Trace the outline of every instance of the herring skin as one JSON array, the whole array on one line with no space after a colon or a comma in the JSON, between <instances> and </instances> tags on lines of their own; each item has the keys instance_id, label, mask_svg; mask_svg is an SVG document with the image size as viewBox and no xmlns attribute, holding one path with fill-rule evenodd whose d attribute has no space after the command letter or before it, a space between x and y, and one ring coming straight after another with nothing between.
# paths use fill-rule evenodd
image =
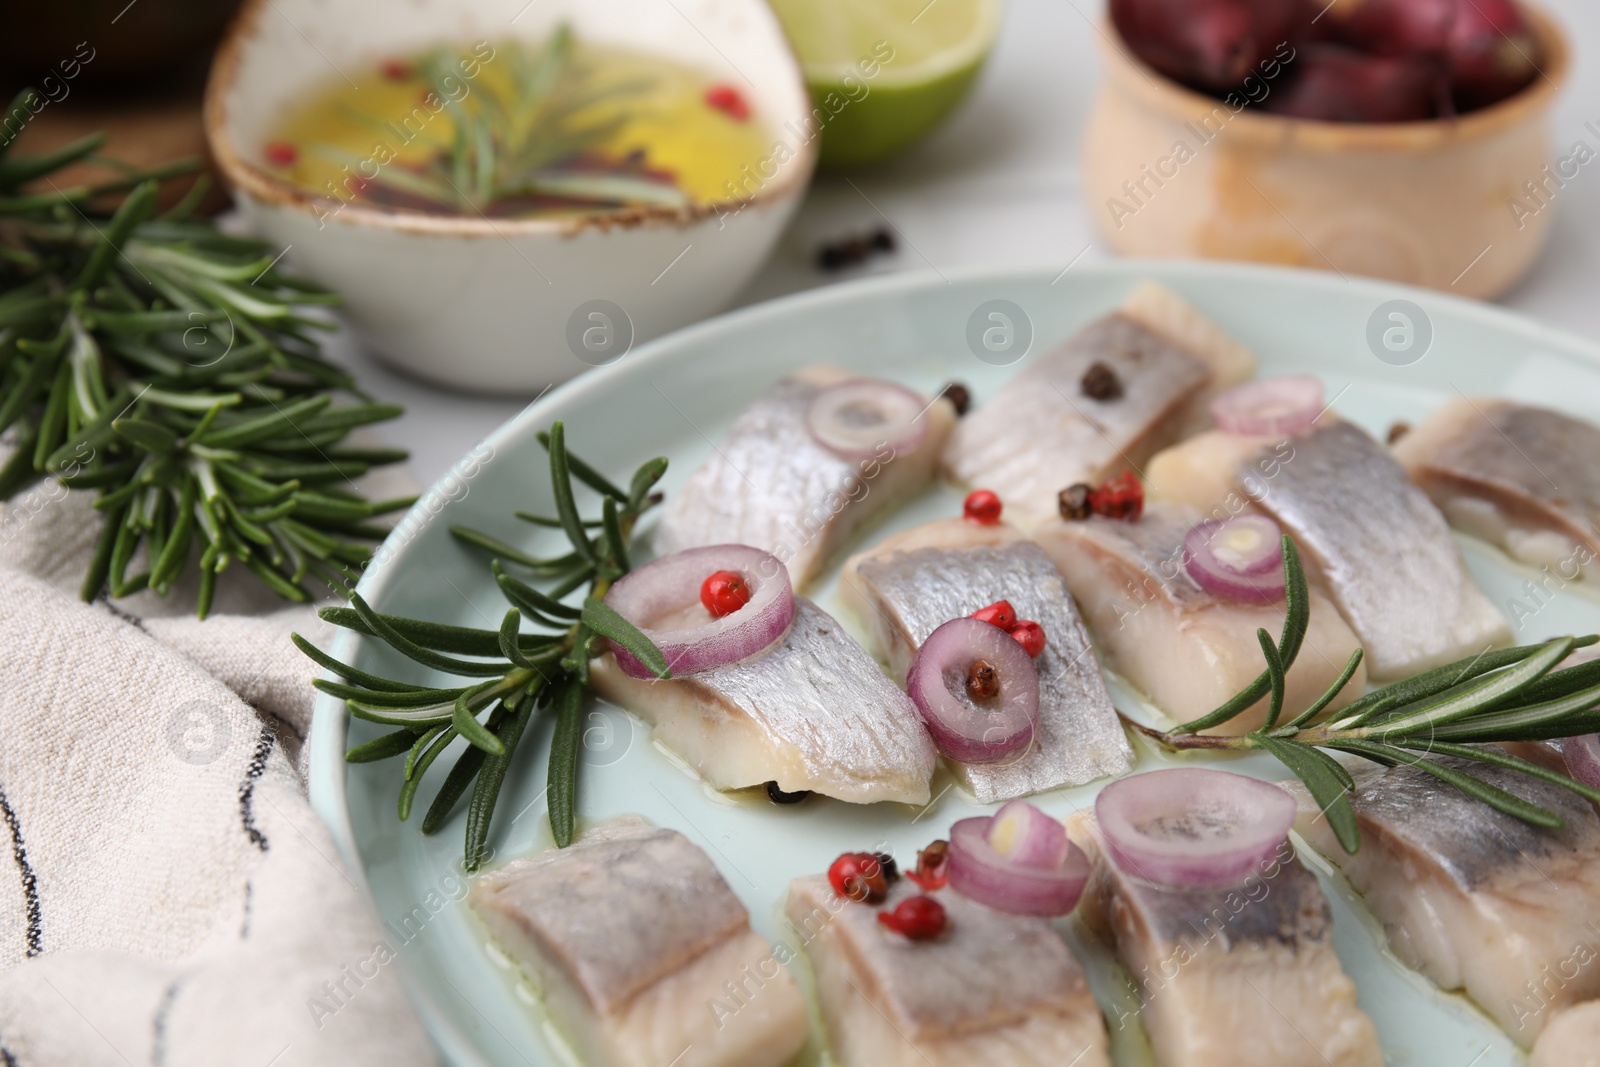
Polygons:
<instances>
[{"instance_id":1,"label":"herring skin","mask_svg":"<svg viewBox=\"0 0 1600 1067\"><path fill-rule=\"evenodd\" d=\"M959 781L981 803L992 803L1124 773L1132 764L1132 753L1112 704L1078 611L1049 558L1011 526L949 518L900 533L847 561L840 583L841 596L867 632L874 652L889 664L892 675L902 680L918 648L939 625L1006 598L1023 618L1039 622L1046 636L1045 650L1034 660L1040 682L1040 718L1033 742L1024 754L992 764L950 764Z\"/></svg>"},{"instance_id":2,"label":"herring skin","mask_svg":"<svg viewBox=\"0 0 1600 1067\"><path fill-rule=\"evenodd\" d=\"M1393 450L1396 457L1456 528L1496 545L1521 562L1553 571L1559 582L1594 579L1600 548L1600 474L1594 459L1600 455L1600 428L1556 411L1507 400L1460 398L1448 402L1400 439Z\"/></svg>"},{"instance_id":3,"label":"herring skin","mask_svg":"<svg viewBox=\"0 0 1600 1067\"><path fill-rule=\"evenodd\" d=\"M937 752L910 699L882 671L870 655L847 634L840 623L806 598L796 597L796 615L787 632L762 653L705 672L664 681L632 678L621 671L610 653L592 662L591 675L596 693L653 724L655 737L719 790L755 787L774 780L782 792L810 791L854 803L895 802L926 805Z\"/></svg>"},{"instance_id":4,"label":"herring skin","mask_svg":"<svg viewBox=\"0 0 1600 1067\"><path fill-rule=\"evenodd\" d=\"M1313 799L1297 782L1290 787L1301 804L1296 826L1304 838L1340 868L1386 931L1390 948L1404 962L1447 990L1463 990L1519 1045L1530 1048L1557 1009L1600 996L1600 819L1589 802L1564 788L1507 769L1451 757L1436 757L1440 763L1462 770L1559 815L1567 823L1563 829L1547 830L1500 812L1431 775L1407 766L1358 773L1353 801L1361 833L1361 848L1352 856L1339 847Z\"/></svg>"},{"instance_id":5,"label":"herring skin","mask_svg":"<svg viewBox=\"0 0 1600 1067\"><path fill-rule=\"evenodd\" d=\"M468 899L490 933L536 983L550 1018L573 1044L589 1067L657 1067L668 1062L695 1067L781 1067L803 1046L809 1028L803 996L764 940L751 930L747 912L705 853L676 831L656 828L631 815L581 834L570 847L518 859L482 876ZM741 981L749 969L762 976L760 994L734 1013L714 1009L728 981Z\"/></svg>"},{"instance_id":6,"label":"herring skin","mask_svg":"<svg viewBox=\"0 0 1600 1067\"><path fill-rule=\"evenodd\" d=\"M818 444L807 428L806 415L812 399L825 387L860 377L839 367L820 365L803 370L773 386L745 408L682 490L670 498L651 541L657 555L716 544L740 543L769 552L786 565L795 590L805 589L856 530L927 485L955 418L953 404L942 398L931 402L919 420L924 432L914 447L898 451L887 441L867 459L847 460Z\"/></svg>"},{"instance_id":7,"label":"herring skin","mask_svg":"<svg viewBox=\"0 0 1600 1067\"><path fill-rule=\"evenodd\" d=\"M927 893L944 907L949 924L935 940L912 942L876 921L878 913L924 891L903 878L892 886L885 902L876 906L846 901L834 894L825 876L808 876L791 883L785 913L811 962L829 1048L840 1067L973 1067L979 1063L1017 1067L1110 1067L1106 1029L1080 965L1048 919L1005 914L946 889Z\"/></svg>"},{"instance_id":8,"label":"herring skin","mask_svg":"<svg viewBox=\"0 0 1600 1067\"><path fill-rule=\"evenodd\" d=\"M1114 947L1142 998L1140 1018L1160 1067L1383 1067L1384 1057L1371 1021L1357 1005L1355 985L1342 969L1331 940L1332 913L1316 879L1299 861L1289 841L1236 887L1174 889L1122 871L1107 857L1093 816L1085 812L1069 821L1070 836L1090 855L1094 867L1078 910L1088 925Z\"/></svg>"},{"instance_id":9,"label":"herring skin","mask_svg":"<svg viewBox=\"0 0 1600 1067\"><path fill-rule=\"evenodd\" d=\"M1506 643L1511 636L1506 620L1472 581L1443 516L1382 445L1353 424L1335 421L1295 438L1293 458L1281 464L1275 477L1260 480L1257 506L1277 520L1318 574L1365 650L1369 676L1378 681L1403 678Z\"/></svg>"}]
</instances>

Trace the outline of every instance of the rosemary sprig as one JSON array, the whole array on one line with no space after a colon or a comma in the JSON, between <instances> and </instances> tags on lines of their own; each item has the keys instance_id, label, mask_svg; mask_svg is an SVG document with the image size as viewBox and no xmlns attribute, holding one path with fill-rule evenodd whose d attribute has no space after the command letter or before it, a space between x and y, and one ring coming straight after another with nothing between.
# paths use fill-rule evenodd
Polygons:
<instances>
[{"instance_id":1,"label":"rosemary sprig","mask_svg":"<svg viewBox=\"0 0 1600 1067\"><path fill-rule=\"evenodd\" d=\"M1387 766L1415 766L1505 813L1539 826L1560 827L1561 818L1472 774L1427 758L1434 753L1507 768L1557 784L1600 804L1600 791L1491 746L1498 743L1548 740L1600 731L1600 661L1555 670L1574 649L1597 643L1600 636L1562 637L1539 644L1491 651L1443 666L1363 695L1329 717L1317 721L1351 679L1364 653L1357 649L1336 681L1322 695L1283 724L1283 677L1296 659L1305 633L1309 611L1304 572L1292 539L1283 537L1283 555L1288 593L1284 634L1276 642L1264 628L1257 633L1268 666L1261 676L1215 711L1166 732L1124 720L1169 750L1267 751L1297 776L1320 805L1341 846L1351 854L1359 849L1359 829L1350 796L1355 787L1349 772L1324 750L1351 753ZM1244 735L1227 737L1200 733L1231 720L1270 693L1264 725Z\"/></svg>"},{"instance_id":2,"label":"rosemary sprig","mask_svg":"<svg viewBox=\"0 0 1600 1067\"><path fill-rule=\"evenodd\" d=\"M625 491L567 451L561 421L538 437L548 452L557 516L517 515L522 519L566 532L573 551L551 559L534 558L471 528L451 527L455 538L489 556L489 569L508 606L498 630L477 629L380 614L356 594L348 607L323 609L322 618L380 641L422 666L463 679L462 684L440 688L376 676L335 660L297 634L293 638L300 649L341 681L316 680L318 689L344 700L353 717L397 728L349 750L345 758L354 764L404 757L397 815L407 821L420 780L457 737L467 742L423 818L422 831L428 835L443 827L471 786L465 830L465 865L471 871L483 861L493 812L518 747L537 713L549 709L555 720L548 772L548 804L554 841L563 848L574 838L582 706L589 688L589 659L604 650L606 638L626 648L660 678L671 677L666 659L642 633L602 602L611 584L629 570L628 540L639 517L661 500L653 488L668 464L660 457L641 465ZM602 495L602 519L584 521L574 504L574 478ZM543 591L509 572L514 566L555 584ZM566 599L583 585L588 587L580 605Z\"/></svg>"},{"instance_id":3,"label":"rosemary sprig","mask_svg":"<svg viewBox=\"0 0 1600 1067\"><path fill-rule=\"evenodd\" d=\"M341 589L352 581L383 531L371 522L411 501L370 502L352 489L351 480L376 466L404 460L403 451L351 447L345 440L353 428L397 417L399 408L364 402L333 406L340 392L360 399L349 376L320 357L310 332L328 325L306 313L337 298L278 271L274 252L263 243L227 236L192 214L207 190L201 177L174 209L156 215L158 183L195 165L133 171L110 183L62 188L51 176L76 161L98 161L104 135L92 135L49 155L19 156L0 144L0 427L14 450L0 469L0 499L8 499L47 476L70 488L94 490L106 521L80 592L86 600L149 588L166 595L187 569L199 567L198 615L208 614L218 573L235 562L289 600L309 601L320 586ZM23 90L0 123L12 128L26 120L34 91ZM113 211L107 198L127 194Z\"/></svg>"},{"instance_id":4,"label":"rosemary sprig","mask_svg":"<svg viewBox=\"0 0 1600 1067\"><path fill-rule=\"evenodd\" d=\"M623 114L600 117L592 109L611 100L629 101L634 108L654 83L644 78L600 84L576 52L570 27L561 23L540 48L510 43L501 49L508 71L503 92L487 77L463 95L455 62L447 50L434 51L420 63L417 70L449 112L453 135L420 165L395 163L382 167L373 180L377 189L404 205L417 200L466 213L504 214L537 206L619 207L629 205L684 206L689 198L675 183L656 179L627 160L603 160L600 149L627 121ZM337 164L361 163L360 155L322 144L314 149Z\"/></svg>"}]
</instances>

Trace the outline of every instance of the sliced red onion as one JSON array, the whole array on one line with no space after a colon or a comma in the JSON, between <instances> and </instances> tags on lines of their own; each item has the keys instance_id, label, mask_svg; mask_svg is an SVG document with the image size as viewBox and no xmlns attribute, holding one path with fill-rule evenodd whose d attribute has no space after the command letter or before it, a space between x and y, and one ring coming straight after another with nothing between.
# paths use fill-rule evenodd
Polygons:
<instances>
[{"instance_id":1,"label":"sliced red onion","mask_svg":"<svg viewBox=\"0 0 1600 1067\"><path fill-rule=\"evenodd\" d=\"M1076 845L1067 840L1062 861L1054 867L1024 866L1007 859L990 844L988 838L994 819L989 816L959 820L951 827L948 874L950 887L963 895L1001 911L1017 914L1058 917L1071 911L1082 894L1090 869L1087 857Z\"/></svg>"},{"instance_id":2,"label":"sliced red onion","mask_svg":"<svg viewBox=\"0 0 1600 1067\"><path fill-rule=\"evenodd\" d=\"M1219 428L1230 433L1252 435L1274 435L1289 434L1310 427L1325 408L1325 394L1322 382L1314 376L1297 375L1251 381L1218 395L1210 405L1212 418Z\"/></svg>"},{"instance_id":3,"label":"sliced red onion","mask_svg":"<svg viewBox=\"0 0 1600 1067\"><path fill-rule=\"evenodd\" d=\"M1001 857L1018 866L1050 870L1059 868L1068 856L1070 844L1063 824L1037 807L1020 798L1006 802L992 818L986 841Z\"/></svg>"},{"instance_id":4,"label":"sliced red onion","mask_svg":"<svg viewBox=\"0 0 1600 1067\"><path fill-rule=\"evenodd\" d=\"M611 586L604 602L639 629L660 649L675 676L694 674L749 657L769 647L787 631L796 610L787 568L773 556L751 546L728 544L691 549L665 556L630 572ZM700 603L700 588L707 576L722 569L741 574L752 593L749 602L737 611L716 619ZM612 642L611 647L622 670L635 678L651 679L656 676L629 652Z\"/></svg>"},{"instance_id":5,"label":"sliced red onion","mask_svg":"<svg viewBox=\"0 0 1600 1067\"><path fill-rule=\"evenodd\" d=\"M1561 743L1561 752L1566 764L1568 773L1573 779L1600 790L1600 735L1591 734L1563 739Z\"/></svg>"},{"instance_id":6,"label":"sliced red onion","mask_svg":"<svg viewBox=\"0 0 1600 1067\"><path fill-rule=\"evenodd\" d=\"M1039 681L1037 671L1026 651L1009 633L991 624L968 617L951 620L934 630L922 645L907 672L907 690L940 752L958 762L975 764L996 762L1028 748L1033 738L1039 715ZM966 691L970 667L981 659L994 668L998 684L997 694L980 703Z\"/></svg>"},{"instance_id":7,"label":"sliced red onion","mask_svg":"<svg viewBox=\"0 0 1600 1067\"><path fill-rule=\"evenodd\" d=\"M921 417L929 405L923 397L899 385L876 379L853 379L822 389L813 399L807 411L807 427L813 438L825 448L844 458L863 459L879 455L879 449L888 444L895 453L912 451L919 443L926 431L926 423Z\"/></svg>"},{"instance_id":8,"label":"sliced red onion","mask_svg":"<svg viewBox=\"0 0 1600 1067\"><path fill-rule=\"evenodd\" d=\"M1186 572L1205 590L1226 599L1244 602L1271 602L1284 598L1286 581L1282 565L1282 530L1275 521L1263 515L1243 514L1230 519L1202 522L1189 530L1184 539L1184 559Z\"/></svg>"},{"instance_id":9,"label":"sliced red onion","mask_svg":"<svg viewBox=\"0 0 1600 1067\"><path fill-rule=\"evenodd\" d=\"M1292 795L1276 785L1233 773L1206 769L1185 768L1160 770L1124 778L1107 785L1096 798L1096 816L1111 859L1121 870L1155 883L1186 888L1236 885L1260 869L1281 846L1292 825L1298 808Z\"/></svg>"}]
</instances>

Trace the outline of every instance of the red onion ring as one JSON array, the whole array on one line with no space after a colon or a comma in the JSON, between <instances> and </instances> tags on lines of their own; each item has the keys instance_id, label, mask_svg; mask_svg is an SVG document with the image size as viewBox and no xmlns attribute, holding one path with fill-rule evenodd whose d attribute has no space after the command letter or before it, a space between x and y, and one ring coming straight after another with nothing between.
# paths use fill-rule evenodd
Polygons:
<instances>
[{"instance_id":1,"label":"red onion ring","mask_svg":"<svg viewBox=\"0 0 1600 1067\"><path fill-rule=\"evenodd\" d=\"M1006 802L993 817L985 839L1001 857L1018 866L1049 870L1060 868L1069 854L1069 841L1063 824L1037 807L1020 798Z\"/></svg>"},{"instance_id":2,"label":"red onion ring","mask_svg":"<svg viewBox=\"0 0 1600 1067\"><path fill-rule=\"evenodd\" d=\"M907 691L940 752L951 759L969 764L994 763L1030 746L1039 717L1039 681L1037 671L1025 649L1005 631L989 623L968 617L945 622L924 641L907 671ZM980 658L994 667L999 684L998 693L984 704L976 703L965 689L970 666Z\"/></svg>"},{"instance_id":3,"label":"red onion ring","mask_svg":"<svg viewBox=\"0 0 1600 1067\"><path fill-rule=\"evenodd\" d=\"M1220 429L1230 433L1249 435L1280 435L1293 433L1311 426L1326 407L1323 383L1313 376L1295 375L1248 382L1224 392L1213 399L1210 409L1213 420Z\"/></svg>"},{"instance_id":4,"label":"red onion ring","mask_svg":"<svg viewBox=\"0 0 1600 1067\"><path fill-rule=\"evenodd\" d=\"M1159 770L1124 778L1107 785L1096 798L1096 816L1111 859L1119 869L1155 883L1184 888L1236 885L1261 868L1282 845L1294 821L1298 806L1290 793L1268 782L1228 772L1193 768Z\"/></svg>"},{"instance_id":5,"label":"red onion ring","mask_svg":"<svg viewBox=\"0 0 1600 1067\"><path fill-rule=\"evenodd\" d=\"M929 407L925 398L897 384L875 379L853 379L822 389L811 401L806 415L807 428L818 444L843 458L859 460L879 456L878 450L887 443L895 453L914 450L926 432L926 424L920 417Z\"/></svg>"},{"instance_id":6,"label":"red onion ring","mask_svg":"<svg viewBox=\"0 0 1600 1067\"><path fill-rule=\"evenodd\" d=\"M965 896L998 910L1016 914L1058 917L1072 911L1082 893L1090 872L1089 862L1082 850L1068 840L1062 861L1053 868L1026 866L1007 860L987 841L993 817L977 817L958 821L951 827L948 874L950 887Z\"/></svg>"},{"instance_id":7,"label":"red onion ring","mask_svg":"<svg viewBox=\"0 0 1600 1067\"><path fill-rule=\"evenodd\" d=\"M771 646L789 627L796 608L787 568L772 555L750 546L727 544L690 549L663 557L627 573L610 588L604 602L643 632L664 655L674 676L694 674L746 658ZM740 573L751 591L750 602L729 615L714 619L700 602L699 590L706 577L719 569ZM656 676L625 649L613 642L609 643L621 670L633 677L651 680Z\"/></svg>"},{"instance_id":8,"label":"red onion ring","mask_svg":"<svg viewBox=\"0 0 1600 1067\"><path fill-rule=\"evenodd\" d=\"M1563 739L1561 743L1561 751L1568 773L1573 779L1600 790L1600 735L1591 734Z\"/></svg>"},{"instance_id":9,"label":"red onion ring","mask_svg":"<svg viewBox=\"0 0 1600 1067\"><path fill-rule=\"evenodd\" d=\"M1184 562L1186 571L1204 590L1229 600L1258 603L1275 601L1284 598L1286 581L1282 566L1282 531L1276 522L1264 515L1243 514L1233 518L1203 522L1190 529L1184 538Z\"/></svg>"}]
</instances>

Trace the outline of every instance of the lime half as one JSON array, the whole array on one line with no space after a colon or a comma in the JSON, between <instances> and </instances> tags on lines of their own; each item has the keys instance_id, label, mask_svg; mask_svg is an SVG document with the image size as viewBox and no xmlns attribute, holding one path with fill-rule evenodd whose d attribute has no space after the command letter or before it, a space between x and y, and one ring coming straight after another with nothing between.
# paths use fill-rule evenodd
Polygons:
<instances>
[{"instance_id":1,"label":"lime half","mask_svg":"<svg viewBox=\"0 0 1600 1067\"><path fill-rule=\"evenodd\" d=\"M853 167L887 160L932 130L964 98L992 47L999 22L1002 0L771 0L801 62L813 102L813 122L821 131L820 162L827 167Z\"/></svg>"}]
</instances>

